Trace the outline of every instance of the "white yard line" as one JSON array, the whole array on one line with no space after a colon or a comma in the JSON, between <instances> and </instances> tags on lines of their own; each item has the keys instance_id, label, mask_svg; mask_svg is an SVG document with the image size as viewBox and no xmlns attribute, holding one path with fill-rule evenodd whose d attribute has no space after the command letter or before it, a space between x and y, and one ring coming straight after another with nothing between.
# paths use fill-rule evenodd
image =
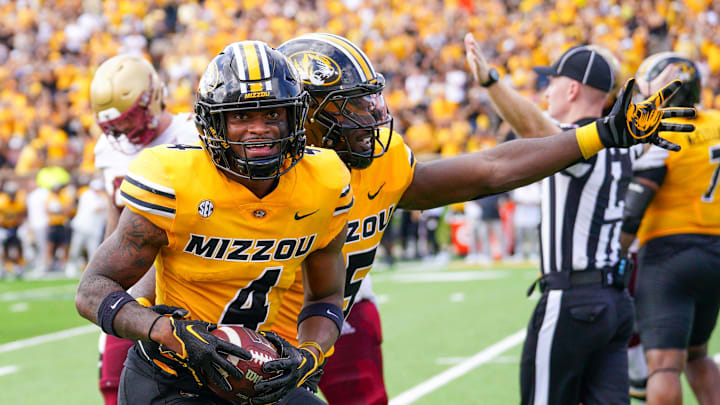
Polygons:
<instances>
[{"instance_id":1,"label":"white yard line","mask_svg":"<svg viewBox=\"0 0 720 405\"><path fill-rule=\"evenodd\" d=\"M0 353L4 353L29 347L51 342L85 334L95 332L99 332L99 327L95 325L87 325L49 334L34 337L22 340L11 342L6 344L0 345Z\"/></svg>"},{"instance_id":2,"label":"white yard line","mask_svg":"<svg viewBox=\"0 0 720 405\"><path fill-rule=\"evenodd\" d=\"M391 399L388 405L405 405L413 403L420 398L458 378L479 366L492 360L513 347L523 342L526 332L524 329L505 338L457 365L423 382Z\"/></svg>"},{"instance_id":3,"label":"white yard line","mask_svg":"<svg viewBox=\"0 0 720 405\"><path fill-rule=\"evenodd\" d=\"M0 301L15 301L39 299L48 299L60 297L74 296L78 285L68 284L68 285L64 285L48 287L43 287L20 291L0 293Z\"/></svg>"},{"instance_id":4,"label":"white yard line","mask_svg":"<svg viewBox=\"0 0 720 405\"><path fill-rule=\"evenodd\" d=\"M2 366L4 367L0 367L0 376L2 376L15 373L19 371L21 369L17 366Z\"/></svg>"}]
</instances>

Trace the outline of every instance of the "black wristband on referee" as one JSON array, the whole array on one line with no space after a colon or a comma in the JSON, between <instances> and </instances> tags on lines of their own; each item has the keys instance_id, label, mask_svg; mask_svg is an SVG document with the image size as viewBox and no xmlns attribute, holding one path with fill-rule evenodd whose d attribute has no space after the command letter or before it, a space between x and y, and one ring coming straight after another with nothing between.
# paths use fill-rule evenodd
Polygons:
<instances>
[{"instance_id":1,"label":"black wristband on referee","mask_svg":"<svg viewBox=\"0 0 720 405\"><path fill-rule=\"evenodd\" d=\"M303 308L298 316L297 322L298 326L307 318L315 316L323 316L333 321L337 327L339 332L341 332L344 319L342 311L338 306L332 304L320 302L322 303L313 303Z\"/></svg>"},{"instance_id":2,"label":"black wristband on referee","mask_svg":"<svg viewBox=\"0 0 720 405\"><path fill-rule=\"evenodd\" d=\"M113 321L117 314L124 305L135 300L132 296L125 291L121 290L114 291L106 296L101 303L98 309L97 317L99 326L106 334L122 338L115 333L113 326Z\"/></svg>"}]
</instances>

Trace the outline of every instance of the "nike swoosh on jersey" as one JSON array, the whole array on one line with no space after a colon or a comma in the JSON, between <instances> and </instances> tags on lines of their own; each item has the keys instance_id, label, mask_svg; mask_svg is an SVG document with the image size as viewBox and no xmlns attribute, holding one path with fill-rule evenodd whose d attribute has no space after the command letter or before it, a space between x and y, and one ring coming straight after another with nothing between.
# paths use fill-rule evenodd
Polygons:
<instances>
[{"instance_id":1,"label":"nike swoosh on jersey","mask_svg":"<svg viewBox=\"0 0 720 405\"><path fill-rule=\"evenodd\" d=\"M296 221L297 220L300 220L304 218L314 214L315 213L319 211L320 210L316 210L314 211L309 213L305 215L298 215L298 212L296 212L294 217Z\"/></svg>"},{"instance_id":2,"label":"nike swoosh on jersey","mask_svg":"<svg viewBox=\"0 0 720 405\"><path fill-rule=\"evenodd\" d=\"M370 200L373 200L379 194L383 187L384 187L385 183L383 183L377 191L373 194L372 195L369 191L367 195Z\"/></svg>"}]
</instances>

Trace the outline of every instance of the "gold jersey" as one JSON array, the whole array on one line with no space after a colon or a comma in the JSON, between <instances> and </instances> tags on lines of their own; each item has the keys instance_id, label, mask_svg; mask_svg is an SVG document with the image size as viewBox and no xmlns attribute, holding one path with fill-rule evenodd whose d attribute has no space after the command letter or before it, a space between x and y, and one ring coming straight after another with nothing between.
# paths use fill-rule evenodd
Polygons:
<instances>
[{"instance_id":1,"label":"gold jersey","mask_svg":"<svg viewBox=\"0 0 720 405\"><path fill-rule=\"evenodd\" d=\"M304 157L291 170L279 177L277 187L265 197L259 198L241 184L228 178L218 170L201 146L196 145L162 145L144 150L130 165L120 189L121 198L127 207L166 231L169 244L161 249L155 260L157 274L156 303L187 308L192 318L222 324L233 324L264 331L271 327L285 292L295 279L296 270L309 254L328 245L344 226L353 201L348 170L333 151L307 148Z\"/></svg>"},{"instance_id":2,"label":"gold jersey","mask_svg":"<svg viewBox=\"0 0 720 405\"><path fill-rule=\"evenodd\" d=\"M51 191L46 202L46 210L48 214L48 223L52 226L63 226L69 222L74 214L73 212L75 204L74 198L74 194L68 191L67 187L66 187L56 192Z\"/></svg>"},{"instance_id":3,"label":"gold jersey","mask_svg":"<svg viewBox=\"0 0 720 405\"><path fill-rule=\"evenodd\" d=\"M26 201L26 192L20 189L13 198L8 194L0 192L0 227L7 228L14 228L20 226L27 210L25 199Z\"/></svg>"},{"instance_id":4,"label":"gold jersey","mask_svg":"<svg viewBox=\"0 0 720 405\"><path fill-rule=\"evenodd\" d=\"M717 190L720 177L720 111L699 111L695 119L674 119L675 122L687 122L695 125L695 131L688 134L670 135L669 139L682 147L680 152L669 152L654 145L633 165L636 171L666 166L667 171L663 182L646 211L637 235L640 245L654 238L676 234L709 234L720 235L720 194Z\"/></svg>"},{"instance_id":5,"label":"gold jersey","mask_svg":"<svg viewBox=\"0 0 720 405\"><path fill-rule=\"evenodd\" d=\"M413 179L415 163L414 155L398 134L392 137L387 153L373 161L367 169L351 171L351 185L356 198L348 218L348 232L343 251L347 270L343 313L347 317L354 302L362 281L372 268L377 248L399 201ZM277 333L292 343L297 345L297 318L302 308L304 295L300 269L295 282L286 293L273 329ZM389 132L384 129L381 133L381 139L387 140Z\"/></svg>"}]
</instances>

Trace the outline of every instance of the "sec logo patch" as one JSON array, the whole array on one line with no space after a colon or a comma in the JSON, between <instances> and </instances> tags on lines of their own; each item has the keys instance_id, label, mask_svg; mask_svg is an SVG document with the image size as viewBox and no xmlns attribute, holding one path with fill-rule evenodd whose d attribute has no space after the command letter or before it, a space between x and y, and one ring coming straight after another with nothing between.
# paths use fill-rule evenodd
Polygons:
<instances>
[{"instance_id":1,"label":"sec logo patch","mask_svg":"<svg viewBox=\"0 0 720 405\"><path fill-rule=\"evenodd\" d=\"M213 203L209 200L204 200L199 204L198 208L198 212L201 217L206 218L208 217L213 213L214 207Z\"/></svg>"}]
</instances>

